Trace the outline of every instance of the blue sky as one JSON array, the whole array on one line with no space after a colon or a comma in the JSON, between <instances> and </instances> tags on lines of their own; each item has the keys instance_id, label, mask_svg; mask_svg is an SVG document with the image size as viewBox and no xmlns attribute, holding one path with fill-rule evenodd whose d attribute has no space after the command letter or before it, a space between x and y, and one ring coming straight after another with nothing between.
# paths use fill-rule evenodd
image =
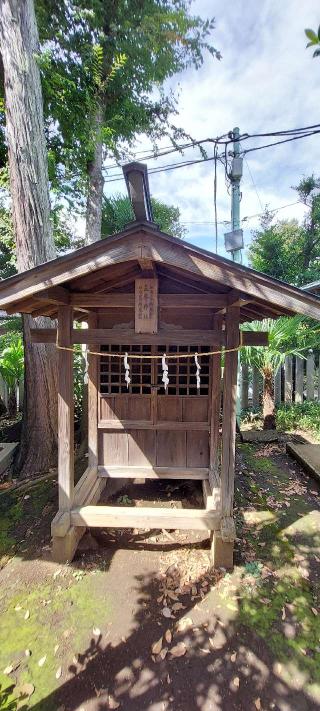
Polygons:
<instances>
[{"instance_id":1,"label":"blue sky","mask_svg":"<svg viewBox=\"0 0 320 711\"><path fill-rule=\"evenodd\" d=\"M197 140L223 134L238 125L241 132L251 133L291 128L320 123L320 59L313 59L311 50L306 50L305 27L317 28L320 22L320 7L317 0L239 0L195 0L192 7L193 13L216 18L216 28L212 36L212 43L223 54L220 63L207 55L200 71L189 70L170 81L169 85L179 94L178 109L179 115L174 121ZM320 174L320 135L249 154L245 163L242 187L241 217L256 215L267 204L273 209L293 202L298 198L292 188L303 175ZM179 207L182 221L188 230L185 238L207 249L214 250L214 224L200 224L214 221L213 192L213 162L150 176L151 193L156 197ZM226 188L223 168L218 167L218 221L230 220L230 197ZM278 211L277 217L283 219L294 217L303 220L304 206L298 204ZM244 222L246 244L251 240L251 231L258 226L259 217ZM106 195L125 191L124 182L106 183L105 188ZM147 161L150 168L176 161L176 156ZM219 224L219 252L223 255L223 235L227 228ZM149 141L142 136L137 145L137 150L149 148ZM189 150L184 153L184 159L199 157L197 151ZM251 145L257 145L257 140L252 139Z\"/></svg>"}]
</instances>

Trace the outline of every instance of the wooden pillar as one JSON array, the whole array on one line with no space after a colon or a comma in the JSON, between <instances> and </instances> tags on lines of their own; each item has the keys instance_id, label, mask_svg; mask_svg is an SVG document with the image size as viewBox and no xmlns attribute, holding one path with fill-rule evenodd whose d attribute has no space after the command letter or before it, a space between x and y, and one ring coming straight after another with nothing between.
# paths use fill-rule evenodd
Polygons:
<instances>
[{"instance_id":1,"label":"wooden pillar","mask_svg":"<svg viewBox=\"0 0 320 711\"><path fill-rule=\"evenodd\" d=\"M314 354L312 350L310 350L307 357L306 372L306 396L307 400L312 401L314 400L315 390L315 369Z\"/></svg>"},{"instance_id":2,"label":"wooden pillar","mask_svg":"<svg viewBox=\"0 0 320 711\"><path fill-rule=\"evenodd\" d=\"M58 350L58 475L59 497L59 511L68 511L72 508L74 487L74 409L73 386L73 354L72 350ZM73 349L72 337L73 319L73 310L71 306L67 305L59 306L58 315L58 345L67 348Z\"/></svg>"},{"instance_id":3,"label":"wooden pillar","mask_svg":"<svg viewBox=\"0 0 320 711\"><path fill-rule=\"evenodd\" d=\"M285 361L285 386L284 393L285 403L289 404L292 403L292 357L290 356L286 356Z\"/></svg>"},{"instance_id":4,"label":"wooden pillar","mask_svg":"<svg viewBox=\"0 0 320 711\"><path fill-rule=\"evenodd\" d=\"M100 360L99 356L92 355L88 354L88 463L89 467L97 468L98 464L98 399L99 377L99 372ZM98 319L97 314L93 313L88 316L88 328L97 328L98 324ZM89 344L88 351L93 350L98 351L97 345Z\"/></svg>"},{"instance_id":5,"label":"wooden pillar","mask_svg":"<svg viewBox=\"0 0 320 711\"><path fill-rule=\"evenodd\" d=\"M281 366L280 366L277 371L274 378L274 390L275 404L277 405L281 403Z\"/></svg>"},{"instance_id":6,"label":"wooden pillar","mask_svg":"<svg viewBox=\"0 0 320 711\"><path fill-rule=\"evenodd\" d=\"M221 403L221 354L216 354L211 357L211 387L210 410L210 436L209 441L210 461L209 480L212 489L216 484L216 479L219 466L219 449L220 441L219 430ZM214 318L213 327L222 333L223 315L218 314Z\"/></svg>"},{"instance_id":7,"label":"wooden pillar","mask_svg":"<svg viewBox=\"0 0 320 711\"><path fill-rule=\"evenodd\" d=\"M318 402L320 402L320 357L319 355L319 359L318 374Z\"/></svg>"},{"instance_id":8,"label":"wooden pillar","mask_svg":"<svg viewBox=\"0 0 320 711\"><path fill-rule=\"evenodd\" d=\"M248 398L249 376L249 368L247 363L243 363L241 367L241 408L243 409L247 409L248 407Z\"/></svg>"},{"instance_id":9,"label":"wooden pillar","mask_svg":"<svg viewBox=\"0 0 320 711\"><path fill-rule=\"evenodd\" d=\"M252 373L252 407L257 410L260 406L259 395L261 378L260 373L256 366L253 366Z\"/></svg>"},{"instance_id":10,"label":"wooden pillar","mask_svg":"<svg viewBox=\"0 0 320 711\"><path fill-rule=\"evenodd\" d=\"M221 487L221 539L216 544L219 548L220 554L223 559L223 545L227 544L225 548L225 567L230 567L230 544L234 545L235 531L233 513L235 462L236 411L237 391L238 351L233 351L225 354L224 380L223 387L223 409L222 442ZM239 344L239 328L240 310L239 305L227 306L226 319L226 348L236 348Z\"/></svg>"},{"instance_id":11,"label":"wooden pillar","mask_svg":"<svg viewBox=\"0 0 320 711\"><path fill-rule=\"evenodd\" d=\"M304 360L297 356L295 359L295 365L296 369L295 374L296 374L295 385L295 403L303 403L303 396L304 374Z\"/></svg>"}]
</instances>

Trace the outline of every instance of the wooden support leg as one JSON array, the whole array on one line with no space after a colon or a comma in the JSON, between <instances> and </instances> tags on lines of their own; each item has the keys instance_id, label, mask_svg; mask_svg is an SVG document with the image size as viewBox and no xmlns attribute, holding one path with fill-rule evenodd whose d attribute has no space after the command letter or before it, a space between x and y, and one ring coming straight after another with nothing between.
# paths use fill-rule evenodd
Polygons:
<instances>
[{"instance_id":1,"label":"wooden support leg","mask_svg":"<svg viewBox=\"0 0 320 711\"><path fill-rule=\"evenodd\" d=\"M70 563L74 556L79 542L86 530L86 527L75 527L71 526L63 537L57 536L53 536L52 541L52 557L55 562L60 563Z\"/></svg>"},{"instance_id":2,"label":"wooden support leg","mask_svg":"<svg viewBox=\"0 0 320 711\"><path fill-rule=\"evenodd\" d=\"M226 542L222 540L221 532L216 532L211 532L210 540L211 542L211 552L213 567L218 568L222 567L228 569L233 569L233 550L234 546L233 542Z\"/></svg>"}]
</instances>

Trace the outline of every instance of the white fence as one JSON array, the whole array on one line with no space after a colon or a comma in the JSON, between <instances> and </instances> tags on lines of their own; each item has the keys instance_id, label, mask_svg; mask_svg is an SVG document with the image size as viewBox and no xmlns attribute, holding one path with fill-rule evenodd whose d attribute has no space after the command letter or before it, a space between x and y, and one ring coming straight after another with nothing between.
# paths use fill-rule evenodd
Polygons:
<instances>
[{"instance_id":1,"label":"white fence","mask_svg":"<svg viewBox=\"0 0 320 711\"><path fill-rule=\"evenodd\" d=\"M274 379L275 400L276 404L285 403L301 403L305 401L316 401L320 402L320 372L319 363L316 364L316 360L314 352L310 351L305 359L289 356L286 358L285 363L278 371ZM251 407L255 409L259 409L261 402L263 386L263 378L257 368L243 364L241 367L241 375L240 379L241 389L241 408L244 409Z\"/></svg>"}]
</instances>

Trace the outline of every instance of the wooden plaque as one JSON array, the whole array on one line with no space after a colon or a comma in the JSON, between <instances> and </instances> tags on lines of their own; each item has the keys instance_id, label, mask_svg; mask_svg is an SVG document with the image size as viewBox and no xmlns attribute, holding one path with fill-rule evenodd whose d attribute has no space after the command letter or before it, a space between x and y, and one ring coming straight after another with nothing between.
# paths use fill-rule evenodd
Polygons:
<instances>
[{"instance_id":1,"label":"wooden plaque","mask_svg":"<svg viewBox=\"0 0 320 711\"><path fill-rule=\"evenodd\" d=\"M139 278L135 280L135 333L158 333L158 280L153 278Z\"/></svg>"}]
</instances>

